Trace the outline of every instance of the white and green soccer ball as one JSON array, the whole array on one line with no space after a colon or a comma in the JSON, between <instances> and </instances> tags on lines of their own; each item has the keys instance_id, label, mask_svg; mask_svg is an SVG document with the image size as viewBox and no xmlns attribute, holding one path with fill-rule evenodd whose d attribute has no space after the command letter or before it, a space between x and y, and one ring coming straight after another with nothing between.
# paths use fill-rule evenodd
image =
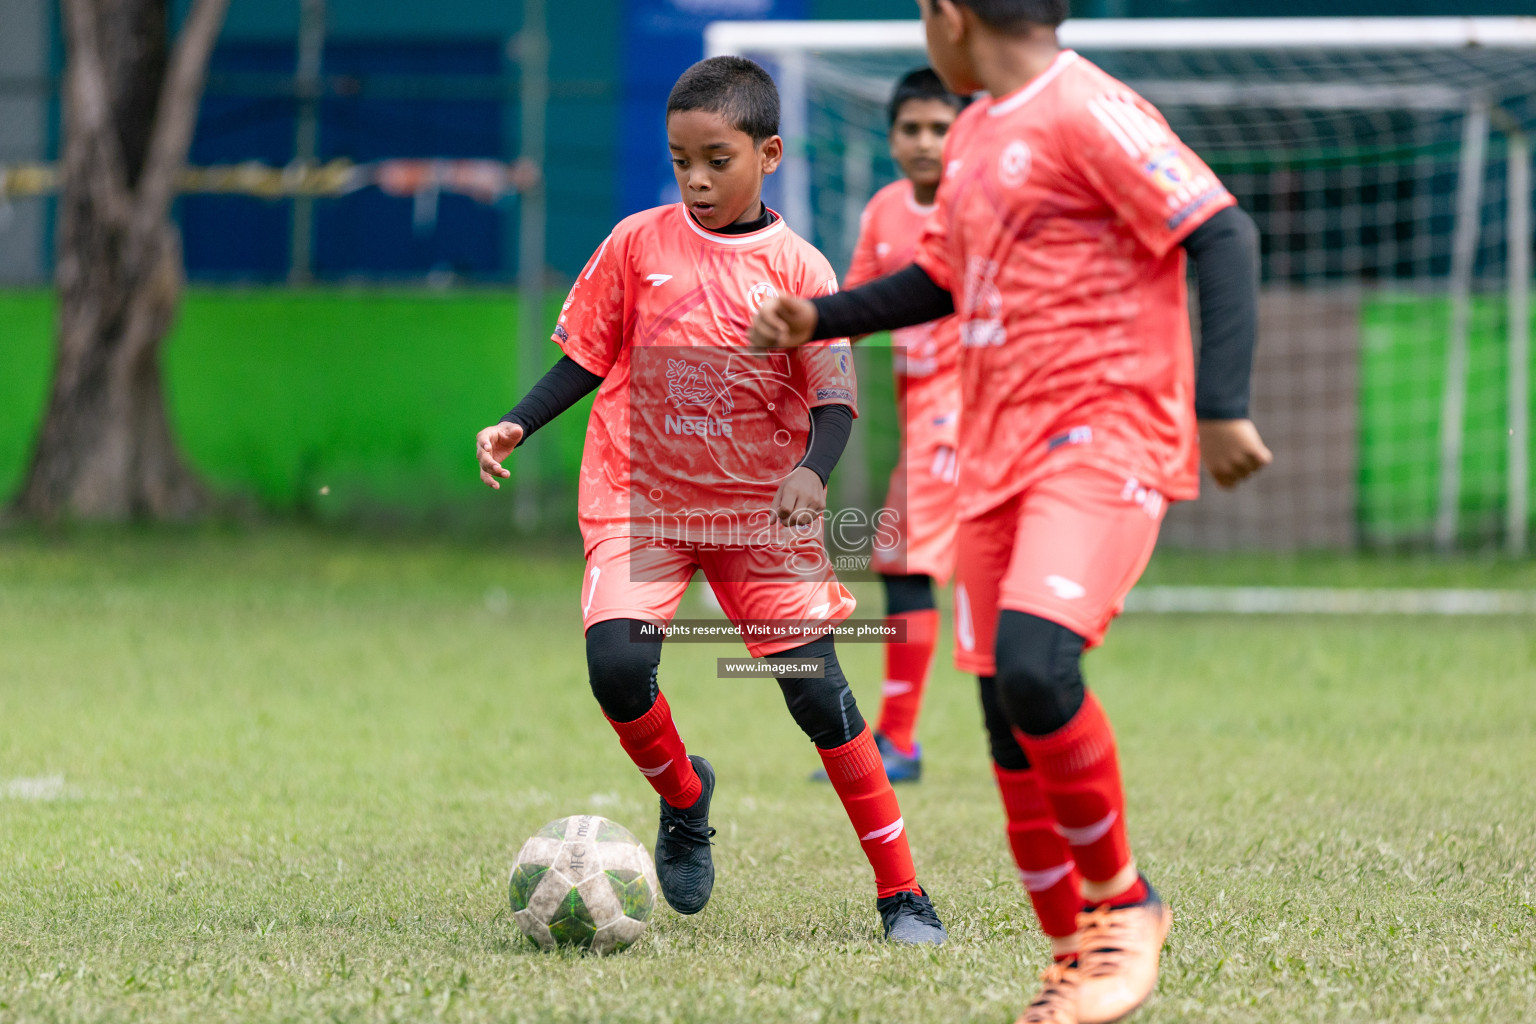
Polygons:
<instances>
[{"instance_id":1,"label":"white and green soccer ball","mask_svg":"<svg viewBox=\"0 0 1536 1024\"><path fill-rule=\"evenodd\" d=\"M593 815L577 815L550 822L524 843L511 870L509 893L514 919L525 935L542 948L572 946L603 954L622 950L642 937L653 910L659 886L651 856L631 832L608 819Z\"/></svg>"}]
</instances>

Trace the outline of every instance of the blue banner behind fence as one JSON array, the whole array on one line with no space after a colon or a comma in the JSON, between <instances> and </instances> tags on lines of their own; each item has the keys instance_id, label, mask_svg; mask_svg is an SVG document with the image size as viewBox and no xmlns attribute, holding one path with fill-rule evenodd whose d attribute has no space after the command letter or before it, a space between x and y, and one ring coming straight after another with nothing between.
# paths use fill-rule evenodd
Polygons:
<instances>
[{"instance_id":1,"label":"blue banner behind fence","mask_svg":"<svg viewBox=\"0 0 1536 1024\"><path fill-rule=\"evenodd\" d=\"M703 30L711 22L721 20L797 19L809 16L808 0L631 0L626 9L623 52L625 56L621 149L625 170L622 185L622 214L627 214L679 199L664 140L664 108L669 91L683 70L703 57Z\"/></svg>"}]
</instances>

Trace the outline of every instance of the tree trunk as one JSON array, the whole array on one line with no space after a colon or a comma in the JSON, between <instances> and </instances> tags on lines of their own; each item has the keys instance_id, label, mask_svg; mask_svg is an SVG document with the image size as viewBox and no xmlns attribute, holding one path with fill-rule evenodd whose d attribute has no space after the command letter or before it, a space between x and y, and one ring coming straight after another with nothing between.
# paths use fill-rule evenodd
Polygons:
<instances>
[{"instance_id":1,"label":"tree trunk","mask_svg":"<svg viewBox=\"0 0 1536 1024\"><path fill-rule=\"evenodd\" d=\"M17 508L23 515L42 520L191 519L207 507L206 493L179 453L166 414L160 368L160 347L175 317L183 282L179 234L168 216L190 143L206 67L228 0L196 0L167 61L167 0L62 0L68 55L65 79L65 134L56 246L56 283L59 305L56 362L49 406Z\"/></svg>"}]
</instances>

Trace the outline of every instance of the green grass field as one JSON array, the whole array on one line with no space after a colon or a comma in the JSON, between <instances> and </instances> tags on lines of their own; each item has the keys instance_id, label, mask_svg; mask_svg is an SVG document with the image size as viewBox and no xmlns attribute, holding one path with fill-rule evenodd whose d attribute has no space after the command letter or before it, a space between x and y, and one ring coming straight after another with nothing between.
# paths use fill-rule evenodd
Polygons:
<instances>
[{"instance_id":1,"label":"green grass field","mask_svg":"<svg viewBox=\"0 0 1536 1024\"><path fill-rule=\"evenodd\" d=\"M718 682L712 661L732 648L675 645L663 660L663 682L686 738L717 765L718 889L708 910L689 920L662 909L640 945L613 959L537 953L514 928L506 904L506 874L521 839L556 816L594 810L653 837L655 801L614 740L585 687L576 596L581 564L568 553L283 531L0 538L0 1021L1012 1021L1045 954L1007 857L971 683L940 658L924 723L928 779L900 793L921 875L950 927L952 943L938 952L888 948L878 941L870 875L832 793L801 781L817 760L790 720L771 681ZM1530 620L1128 618L1090 659L1089 674L1119 728L1139 858L1176 908L1161 990L1139 1021L1530 1021L1536 1014L1536 639ZM1251 565L1239 581L1399 582L1397 566ZM879 648L847 645L842 653L869 714L878 695ZM1209 563L1171 557L1153 565L1156 582L1212 578ZM1482 582L1486 566L1440 567L1442 582ZM863 587L865 612L877 613L879 595ZM1530 585L1528 567L1497 582Z\"/></svg>"}]
</instances>

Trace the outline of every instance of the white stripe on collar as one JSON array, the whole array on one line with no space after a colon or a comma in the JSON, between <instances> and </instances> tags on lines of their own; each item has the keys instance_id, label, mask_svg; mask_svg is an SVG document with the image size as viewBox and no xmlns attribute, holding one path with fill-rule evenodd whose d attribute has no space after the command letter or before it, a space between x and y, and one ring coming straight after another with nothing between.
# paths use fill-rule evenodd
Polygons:
<instances>
[{"instance_id":1,"label":"white stripe on collar","mask_svg":"<svg viewBox=\"0 0 1536 1024\"><path fill-rule=\"evenodd\" d=\"M924 205L917 202L911 191L908 191L905 197L907 207L914 213L925 216L932 214L936 208L937 204Z\"/></svg>"},{"instance_id":2,"label":"white stripe on collar","mask_svg":"<svg viewBox=\"0 0 1536 1024\"><path fill-rule=\"evenodd\" d=\"M717 233L701 227L692 217L684 203L678 203L678 209L691 230L701 237L709 241L725 245L742 245L753 244L769 238L785 229L785 223L781 215L769 208L776 216L774 223L767 227L754 232L738 235L729 235Z\"/></svg>"},{"instance_id":3,"label":"white stripe on collar","mask_svg":"<svg viewBox=\"0 0 1536 1024\"><path fill-rule=\"evenodd\" d=\"M1067 67L1078 59L1079 55L1073 50L1062 50L1044 72L1006 98L995 101L987 110L988 115L994 117L1002 116L1017 110L1036 96Z\"/></svg>"}]
</instances>

